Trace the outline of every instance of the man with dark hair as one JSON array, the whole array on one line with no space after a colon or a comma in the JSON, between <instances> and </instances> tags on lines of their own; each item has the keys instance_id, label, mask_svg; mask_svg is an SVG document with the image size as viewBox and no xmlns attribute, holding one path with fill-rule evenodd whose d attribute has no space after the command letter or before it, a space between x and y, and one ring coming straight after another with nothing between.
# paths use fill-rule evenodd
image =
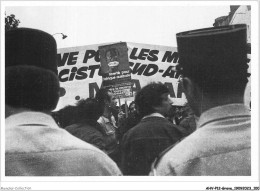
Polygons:
<instances>
[{"instance_id":1,"label":"man with dark hair","mask_svg":"<svg viewBox=\"0 0 260 191\"><path fill-rule=\"evenodd\" d=\"M171 145L175 143L181 139L181 132L171 123L165 118L166 115L171 106L172 102L169 96L169 92L168 88L164 85L160 83L151 83L141 89L137 94L135 100L136 106L138 112L142 118L140 122L134 127L127 132L123 138L122 145L122 164L121 168L124 175L148 175L150 170L151 165L154 160L158 155L158 154Z\"/></svg>"},{"instance_id":2,"label":"man with dark hair","mask_svg":"<svg viewBox=\"0 0 260 191\"><path fill-rule=\"evenodd\" d=\"M6 32L5 37L5 85L6 91L5 118L5 176L70 176L121 175L120 171L114 162L104 153L95 147L73 136L63 129L59 128L51 116L51 112L57 105L59 98L59 81L57 75L57 53L56 42L52 35L39 30L24 28L20 28Z\"/></svg>"},{"instance_id":3,"label":"man with dark hair","mask_svg":"<svg viewBox=\"0 0 260 191\"><path fill-rule=\"evenodd\" d=\"M66 127L75 123L76 122L75 120L77 117L77 106L75 105L66 105L66 106L57 111L53 111L51 114L54 119L59 126L60 127L64 129Z\"/></svg>"},{"instance_id":4,"label":"man with dark hair","mask_svg":"<svg viewBox=\"0 0 260 191\"><path fill-rule=\"evenodd\" d=\"M74 123L64 128L68 131L68 132L82 140L95 146L101 150L106 152L105 149L105 139L104 137L105 133L98 122L97 121L99 117L103 114L103 110L102 109L96 100L97 99L91 98L86 98L88 99L83 99L79 101L76 105L75 110L76 108L76 115L74 121Z\"/></svg>"},{"instance_id":5,"label":"man with dark hair","mask_svg":"<svg viewBox=\"0 0 260 191\"><path fill-rule=\"evenodd\" d=\"M104 107L104 115L102 116L111 116L112 122L114 127L116 128L118 126L116 125L118 118L118 113L119 113L117 105L116 97L114 96L113 96L112 92L107 89L103 88L101 88L96 94L95 98L98 100L101 105L101 107Z\"/></svg>"},{"instance_id":6,"label":"man with dark hair","mask_svg":"<svg viewBox=\"0 0 260 191\"><path fill-rule=\"evenodd\" d=\"M247 83L248 72L246 42L247 29L246 25L231 25L229 26L203 29L185 32L177 34L177 41L179 56L179 69L183 76L183 87L189 104L194 112L199 118L197 130L181 142L166 153L159 161L152 174L163 175L177 175L181 176L185 175L200 176L210 175L219 176L251 176L251 125L250 121L251 117L249 109L244 105L243 100L244 91Z\"/></svg>"}]
</instances>

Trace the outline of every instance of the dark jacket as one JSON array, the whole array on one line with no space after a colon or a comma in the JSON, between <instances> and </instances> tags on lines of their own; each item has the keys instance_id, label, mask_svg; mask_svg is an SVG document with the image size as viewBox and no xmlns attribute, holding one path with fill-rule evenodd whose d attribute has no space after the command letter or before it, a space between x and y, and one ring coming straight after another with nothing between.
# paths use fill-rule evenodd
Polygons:
<instances>
[{"instance_id":1,"label":"dark jacket","mask_svg":"<svg viewBox=\"0 0 260 191\"><path fill-rule=\"evenodd\" d=\"M65 128L69 133L78 138L86 142L91 144L104 151L106 150L105 145L106 147L105 142L103 133L102 133L100 125L96 122L96 124L95 125L91 125L86 123L77 123L69 126Z\"/></svg>"},{"instance_id":2,"label":"dark jacket","mask_svg":"<svg viewBox=\"0 0 260 191\"><path fill-rule=\"evenodd\" d=\"M192 115L186 117L180 122L179 126L183 128L184 130L184 135L185 137L189 135L195 131L196 129L196 121L194 116Z\"/></svg>"},{"instance_id":3,"label":"dark jacket","mask_svg":"<svg viewBox=\"0 0 260 191\"><path fill-rule=\"evenodd\" d=\"M119 130L118 137L120 144L125 133L135 126L139 123L141 119L137 114L135 111L134 113L130 113L128 117L123 119L122 120L119 126Z\"/></svg>"},{"instance_id":4,"label":"dark jacket","mask_svg":"<svg viewBox=\"0 0 260 191\"><path fill-rule=\"evenodd\" d=\"M148 175L151 169L151 165L154 160L162 151L182 138L181 132L171 123L167 119L160 117L149 117L143 119L134 127L127 132L123 138L122 145L122 158L121 169L124 175Z\"/></svg>"}]
</instances>

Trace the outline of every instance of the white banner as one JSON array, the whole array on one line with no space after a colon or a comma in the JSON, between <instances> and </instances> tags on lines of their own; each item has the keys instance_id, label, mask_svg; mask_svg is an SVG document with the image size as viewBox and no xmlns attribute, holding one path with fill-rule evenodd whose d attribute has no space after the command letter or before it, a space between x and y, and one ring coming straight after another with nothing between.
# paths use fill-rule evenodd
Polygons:
<instances>
[{"instance_id":1,"label":"white banner","mask_svg":"<svg viewBox=\"0 0 260 191\"><path fill-rule=\"evenodd\" d=\"M97 45L91 45L76 47L58 49L58 64L59 78L62 89L60 100L56 109L57 111L67 105L74 105L79 100L83 98L93 97L98 89L100 88L102 81L102 77L99 75L100 61L98 46L105 44L99 44ZM129 60L131 71L131 76L133 84L133 89L134 93L150 82L162 82L169 88L171 97L175 105L182 105L186 103L186 99L179 82L178 81L179 76L176 72L172 70L178 61L177 48L171 47L127 42ZM134 100L134 97L126 99L129 100Z\"/></svg>"}]
</instances>

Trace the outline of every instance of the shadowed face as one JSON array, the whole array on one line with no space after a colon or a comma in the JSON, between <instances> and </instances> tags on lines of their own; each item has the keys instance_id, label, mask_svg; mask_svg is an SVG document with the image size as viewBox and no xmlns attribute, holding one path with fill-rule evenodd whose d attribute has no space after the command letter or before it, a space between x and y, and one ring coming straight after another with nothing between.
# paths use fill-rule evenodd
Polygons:
<instances>
[{"instance_id":1,"label":"shadowed face","mask_svg":"<svg viewBox=\"0 0 260 191\"><path fill-rule=\"evenodd\" d=\"M109 106L115 108L117 105L117 101L115 96L110 92L108 92L109 98L110 96L110 101Z\"/></svg>"},{"instance_id":2,"label":"shadowed face","mask_svg":"<svg viewBox=\"0 0 260 191\"><path fill-rule=\"evenodd\" d=\"M136 111L135 104L132 104L129 109L129 112L132 113Z\"/></svg>"},{"instance_id":3,"label":"shadowed face","mask_svg":"<svg viewBox=\"0 0 260 191\"><path fill-rule=\"evenodd\" d=\"M169 93L165 93L160 96L160 97L162 100L160 105L153 108L157 111L155 112L157 112L163 115L164 116L166 116L171 108L171 104L173 103L169 96Z\"/></svg>"}]
</instances>

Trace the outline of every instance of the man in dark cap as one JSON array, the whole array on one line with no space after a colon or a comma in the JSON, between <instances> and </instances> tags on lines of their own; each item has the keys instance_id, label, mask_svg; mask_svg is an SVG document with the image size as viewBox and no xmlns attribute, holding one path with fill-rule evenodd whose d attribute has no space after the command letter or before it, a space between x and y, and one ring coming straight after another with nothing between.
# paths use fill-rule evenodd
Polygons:
<instances>
[{"instance_id":1,"label":"man in dark cap","mask_svg":"<svg viewBox=\"0 0 260 191\"><path fill-rule=\"evenodd\" d=\"M243 102L243 97L248 75L247 71L246 32L246 25L232 25L223 27L209 28L190 31L177 34L177 41L179 56L179 69L183 76L182 83L188 101L195 114L200 117L198 123L198 129L170 150L155 163L151 175L204 176L210 175L215 176L251 176L251 131L250 112Z\"/></svg>"},{"instance_id":2,"label":"man in dark cap","mask_svg":"<svg viewBox=\"0 0 260 191\"><path fill-rule=\"evenodd\" d=\"M104 153L95 147L73 136L63 129L59 128L50 114L57 104L59 99L59 81L57 75L57 63L56 61L57 51L55 39L49 34L39 30L24 28L20 28L6 32L5 37L5 62L6 66L5 71L5 96L6 100L5 109L5 137L5 176L71 176L120 175L121 173L115 163Z\"/></svg>"}]
</instances>

